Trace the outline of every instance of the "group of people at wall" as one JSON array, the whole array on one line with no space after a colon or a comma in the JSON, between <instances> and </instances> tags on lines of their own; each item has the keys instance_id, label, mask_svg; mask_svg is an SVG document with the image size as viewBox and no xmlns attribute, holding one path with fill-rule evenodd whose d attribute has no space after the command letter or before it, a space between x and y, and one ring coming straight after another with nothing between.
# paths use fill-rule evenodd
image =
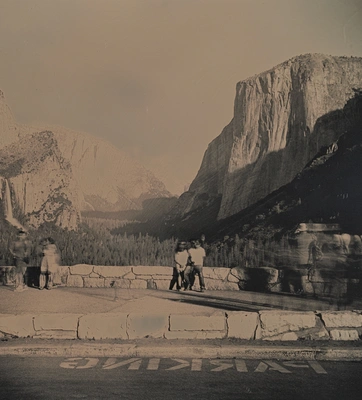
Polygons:
<instances>
[{"instance_id":1,"label":"group of people at wall","mask_svg":"<svg viewBox=\"0 0 362 400\"><path fill-rule=\"evenodd\" d=\"M184 290L193 290L196 276L198 275L200 291L202 292L206 290L203 272L204 259L206 255L205 250L198 239L191 239L188 244L186 241L179 241L175 249L173 275L172 280L171 278L169 289L172 290L176 284L177 291Z\"/></svg>"},{"instance_id":2,"label":"group of people at wall","mask_svg":"<svg viewBox=\"0 0 362 400\"><path fill-rule=\"evenodd\" d=\"M362 241L360 235L351 235L346 233L315 231L309 230L306 224L300 224L299 228L296 230L294 251L296 259L295 261L298 271L294 270L287 271L283 274L286 279L292 277L293 272L298 273L299 282L294 289L296 293L301 294L306 292L306 286L307 281L314 282L318 274L322 273L326 276L331 276L339 271L344 271L348 276L355 277L352 272L362 272ZM303 273L303 269L308 272L304 277Z\"/></svg>"},{"instance_id":3,"label":"group of people at wall","mask_svg":"<svg viewBox=\"0 0 362 400\"><path fill-rule=\"evenodd\" d=\"M10 247L10 251L14 259L15 273L15 286L14 290L17 292L23 291L27 289L27 270L31 258L32 248L32 244L28 237L27 233L23 230L19 230L17 236L16 240L13 241ZM60 263L60 254L53 238L49 237L41 240L37 248L37 252L41 257L39 283L39 289L41 290L45 288L49 290L53 287L53 277Z\"/></svg>"}]
</instances>

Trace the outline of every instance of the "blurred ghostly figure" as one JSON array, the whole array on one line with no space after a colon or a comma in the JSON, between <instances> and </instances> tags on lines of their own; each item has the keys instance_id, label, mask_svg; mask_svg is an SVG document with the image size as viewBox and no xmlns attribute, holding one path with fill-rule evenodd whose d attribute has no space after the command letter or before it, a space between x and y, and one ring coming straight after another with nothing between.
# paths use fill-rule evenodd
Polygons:
<instances>
[{"instance_id":1,"label":"blurred ghostly figure","mask_svg":"<svg viewBox=\"0 0 362 400\"><path fill-rule=\"evenodd\" d=\"M169 289L171 291L176 283L177 285L177 290L183 289L184 273L189 258L189 254L186 248L187 244L185 241L180 241L177 245L174 257L175 265L173 269L173 276L170 282Z\"/></svg>"},{"instance_id":2,"label":"blurred ghostly figure","mask_svg":"<svg viewBox=\"0 0 362 400\"><path fill-rule=\"evenodd\" d=\"M356 235L355 234L352 238L351 236L351 240L349 248L350 252L349 251L350 255L361 256L362 256L362 241L360 236Z\"/></svg>"},{"instance_id":3,"label":"blurred ghostly figure","mask_svg":"<svg viewBox=\"0 0 362 400\"><path fill-rule=\"evenodd\" d=\"M294 243L294 256L295 256L293 264L289 269L285 271L285 277L289 285L289 290L297 294L304 294L307 292L306 287L307 277L308 271L310 267L309 250L310 243L313 239L313 235L307 231L307 227L305 223L301 223L295 232Z\"/></svg>"},{"instance_id":4,"label":"blurred ghostly figure","mask_svg":"<svg viewBox=\"0 0 362 400\"><path fill-rule=\"evenodd\" d=\"M16 270L15 289L16 293L27 289L26 274L27 268L29 263L31 252L31 243L27 237L27 233L23 230L19 230L16 240L11 244L10 251L14 258L15 270Z\"/></svg>"},{"instance_id":5,"label":"blurred ghostly figure","mask_svg":"<svg viewBox=\"0 0 362 400\"><path fill-rule=\"evenodd\" d=\"M41 290L45 288L49 290L53 287L53 277L56 272L58 267L60 263L60 257L58 249L53 238L49 237L49 238L45 239L44 243L43 252L43 257L41 263L40 271L39 288Z\"/></svg>"}]
</instances>

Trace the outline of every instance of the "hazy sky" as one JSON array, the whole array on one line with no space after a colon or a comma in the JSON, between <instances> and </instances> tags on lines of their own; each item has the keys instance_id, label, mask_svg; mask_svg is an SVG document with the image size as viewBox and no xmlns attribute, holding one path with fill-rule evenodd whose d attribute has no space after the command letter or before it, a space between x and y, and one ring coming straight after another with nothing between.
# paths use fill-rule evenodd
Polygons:
<instances>
[{"instance_id":1,"label":"hazy sky","mask_svg":"<svg viewBox=\"0 0 362 400\"><path fill-rule=\"evenodd\" d=\"M171 192L181 192L185 184L190 184L197 172L208 143L216 137L232 118L236 82L266 70L294 56L306 53L322 53L334 55L362 55L362 0L0 0L0 85L18 123L43 122L85 131L108 140L134 157L158 176Z\"/></svg>"}]
</instances>

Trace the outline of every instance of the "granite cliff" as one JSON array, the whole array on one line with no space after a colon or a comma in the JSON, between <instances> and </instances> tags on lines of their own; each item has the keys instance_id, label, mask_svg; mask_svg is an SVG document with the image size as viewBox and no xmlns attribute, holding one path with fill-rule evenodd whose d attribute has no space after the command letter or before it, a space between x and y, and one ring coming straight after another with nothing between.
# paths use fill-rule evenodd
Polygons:
<instances>
[{"instance_id":1,"label":"granite cliff","mask_svg":"<svg viewBox=\"0 0 362 400\"><path fill-rule=\"evenodd\" d=\"M318 119L316 129L318 134L322 130L334 131L340 138L328 146L324 146L292 181L273 192L264 198L234 215L218 222L209 231L210 237L219 238L237 234L252 237L264 237L281 236L287 233L293 232L298 224L305 221L311 221L324 224L337 223L344 232L361 235L362 231L362 215L360 211L362 202L362 129L362 91L356 91L355 96L349 100L343 109L337 110Z\"/></svg>"},{"instance_id":2,"label":"granite cliff","mask_svg":"<svg viewBox=\"0 0 362 400\"><path fill-rule=\"evenodd\" d=\"M113 211L141 209L143 201L150 198L165 197L172 196L166 189L164 184L154 176L154 174L132 159L124 152L105 141L83 132L74 131L63 127L43 125L29 128L33 131L45 129L53 132L62 155L69 162L79 189L84 199L81 204L81 210L106 211Z\"/></svg>"},{"instance_id":3,"label":"granite cliff","mask_svg":"<svg viewBox=\"0 0 362 400\"><path fill-rule=\"evenodd\" d=\"M31 224L38 225L43 220L51 220L59 224L73 229L79 220L80 211L112 211L141 209L143 201L150 198L171 197L163 184L153 174L122 151L103 140L83 132L79 132L58 126L36 125L32 126L17 123L5 101L4 94L0 91L0 149L2 158L0 175L3 179L3 196L6 178L11 191L12 203L18 207L18 211L31 220ZM62 208L57 205L50 211L52 201L55 205L62 196Z\"/></svg>"},{"instance_id":4,"label":"granite cliff","mask_svg":"<svg viewBox=\"0 0 362 400\"><path fill-rule=\"evenodd\" d=\"M70 164L64 160L60 152L53 134L49 132L42 132L31 135L27 135L12 143L0 149L0 179L1 197L4 201L4 213L9 222L16 225L17 217L26 226L30 225L36 227L45 222L53 222L60 226L75 230L80 220L80 198L71 171Z\"/></svg>"},{"instance_id":5,"label":"granite cliff","mask_svg":"<svg viewBox=\"0 0 362 400\"><path fill-rule=\"evenodd\" d=\"M250 206L292 180L317 153L322 146L327 146L339 138L341 131L319 126L319 118L342 108L353 95L353 88L362 87L362 58L335 57L316 54L308 54L293 58L265 72L245 80L237 84L233 119L224 129L219 136L210 143L204 155L200 169L189 190L180 197L177 207L173 211L173 218L184 218L206 207L217 207L217 219L224 219L233 215Z\"/></svg>"}]
</instances>

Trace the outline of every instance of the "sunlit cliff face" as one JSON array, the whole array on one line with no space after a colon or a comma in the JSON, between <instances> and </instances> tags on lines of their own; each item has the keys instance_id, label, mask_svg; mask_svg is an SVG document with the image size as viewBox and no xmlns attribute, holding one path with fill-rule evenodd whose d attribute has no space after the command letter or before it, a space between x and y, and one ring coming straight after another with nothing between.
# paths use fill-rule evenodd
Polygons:
<instances>
[{"instance_id":1,"label":"sunlit cliff face","mask_svg":"<svg viewBox=\"0 0 362 400\"><path fill-rule=\"evenodd\" d=\"M318 128L319 118L324 117L329 113L342 108L353 95L353 88L360 86L362 79L362 58L353 58L318 55L300 56L285 62L272 69L237 84L233 118L220 135L210 143L206 151L199 171L189 190L188 195L184 195L179 204L179 215L191 211L200 201L202 193L221 198L218 219L222 219L232 215L251 205L292 180L314 156L322 146L326 146L337 139L341 132Z\"/></svg>"}]
</instances>

